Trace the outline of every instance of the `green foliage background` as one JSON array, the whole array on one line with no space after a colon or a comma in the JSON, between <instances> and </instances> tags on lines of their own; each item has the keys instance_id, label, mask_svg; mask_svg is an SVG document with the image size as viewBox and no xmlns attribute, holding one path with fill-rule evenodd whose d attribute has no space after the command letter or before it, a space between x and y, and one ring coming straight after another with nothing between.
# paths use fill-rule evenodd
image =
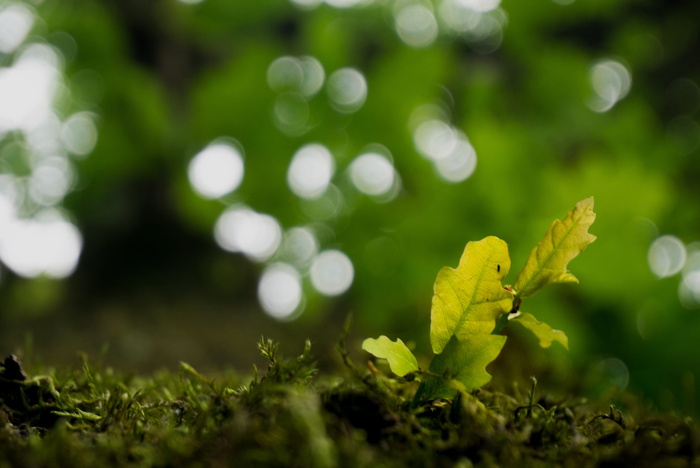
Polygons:
<instances>
[{"instance_id":1,"label":"green foliage background","mask_svg":"<svg viewBox=\"0 0 700 468\"><path fill-rule=\"evenodd\" d=\"M700 161L698 31L699 4L690 0L658 3L620 0L559 2L503 0L498 13L505 24L498 47L445 31L427 48L408 47L395 32L392 11L400 2L380 1L345 9L324 5L308 9L283 0L241 1L211 0L189 5L172 0L136 1L47 0L28 4L38 14L30 40L54 42L64 55L66 98L57 104L64 114L87 108L98 115L98 143L91 155L78 163L79 186L64 202L84 236L84 251L76 274L64 280L21 279L4 269L0 292L0 338L6 352L21 346L29 333L39 354L49 363L80 349L93 352L109 340L116 364L127 368L170 365L184 359L199 368L248 363L241 355L261 333L327 342L335 341L346 313L354 312L358 334L413 337L418 351L427 349L430 303L435 276L443 265L455 266L467 241L494 235L506 240L517 272L554 217L561 217L579 200L594 195L598 217L591 231L599 239L569 266L581 285L562 285L529 301L528 311L570 336L570 355L553 351L546 356L568 368L599 369L602 389L625 380L611 357L627 365L630 387L666 406L694 411L695 377L700 370L698 310L683 308L678 297L679 275L659 280L649 270L646 251L659 234L674 234L687 244L700 240ZM219 249L212 239L212 226L227 204L239 202L276 217L285 228L312 222L286 184L286 172L293 153L306 142L321 142L334 152L338 170L334 181L347 198L338 216L321 222L321 247L342 249L354 262L355 279L349 293L331 300L308 291L304 314L294 322L280 324L262 314L255 296L261 266ZM356 114L334 112L323 90L308 103L314 127L302 136L288 136L276 128L271 117L275 94L264 81L269 64L280 55L313 55L327 72L352 65L368 79L368 100ZM474 175L459 184L444 183L415 149L408 123L414 108L435 103L449 112L451 124L466 132L479 158ZM222 201L203 201L188 186L187 162L210 141L223 135L237 139L245 150L246 175L240 189ZM343 170L371 142L388 147L403 185L399 197L385 204L352 193ZM585 103L594 95L589 76L591 66L605 57L621 61L633 75L630 93L606 113L594 113ZM75 39L70 47L54 39L60 30Z\"/></svg>"}]
</instances>

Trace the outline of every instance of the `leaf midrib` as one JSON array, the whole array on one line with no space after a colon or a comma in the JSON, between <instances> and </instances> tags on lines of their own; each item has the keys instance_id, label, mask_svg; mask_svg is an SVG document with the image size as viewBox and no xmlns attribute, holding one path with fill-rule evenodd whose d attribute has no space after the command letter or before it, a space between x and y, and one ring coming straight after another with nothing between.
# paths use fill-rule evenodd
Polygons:
<instances>
[{"instance_id":1,"label":"leaf midrib","mask_svg":"<svg viewBox=\"0 0 700 468\"><path fill-rule=\"evenodd\" d=\"M537 263L540 265L530 277L528 281L518 289L518 296L520 291L525 290L541 272L545 270L558 271L558 269L551 268L547 268L547 266L554 256L554 255L571 233L578 225L583 217L583 212L581 215L575 222L572 215L572 223L571 228L567 229L566 233L558 244L555 243L553 233L550 237L552 238L552 250L546 257L546 261ZM539 244L535 249L539 249ZM517 278L516 283L517 285Z\"/></svg>"},{"instance_id":2,"label":"leaf midrib","mask_svg":"<svg viewBox=\"0 0 700 468\"><path fill-rule=\"evenodd\" d=\"M475 302L474 299L477 295L477 292L483 282L483 278L490 263L492 258L496 255L496 248L492 248L491 252L485 262L483 267L480 272L478 279L476 283L472 294L469 299L469 308L466 309L462 307L464 309L456 326L453 334L454 336L457 332L466 321L468 309L475 305L482 304L494 301L489 301ZM487 322L492 320L468 320L472 322ZM454 292L454 289L450 281L450 286ZM460 305L462 305L461 298L460 299Z\"/></svg>"}]
</instances>

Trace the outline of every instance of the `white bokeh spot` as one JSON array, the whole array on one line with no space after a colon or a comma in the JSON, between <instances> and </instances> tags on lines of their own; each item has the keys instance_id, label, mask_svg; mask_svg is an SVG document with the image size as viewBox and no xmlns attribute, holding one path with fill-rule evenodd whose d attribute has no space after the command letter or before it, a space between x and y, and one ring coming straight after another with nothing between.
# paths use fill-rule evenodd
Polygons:
<instances>
[{"instance_id":1,"label":"white bokeh spot","mask_svg":"<svg viewBox=\"0 0 700 468\"><path fill-rule=\"evenodd\" d=\"M280 245L282 236L281 228L277 220L270 215L258 213L246 207L233 207L224 212L218 219L214 228L214 236L217 243L223 250L242 253L253 260L261 262L270 258L277 250Z\"/></svg>"},{"instance_id":2,"label":"white bokeh spot","mask_svg":"<svg viewBox=\"0 0 700 468\"><path fill-rule=\"evenodd\" d=\"M303 291L300 276L296 269L290 265L282 263L274 263L266 268L260 278L258 286L258 298L263 309L267 314L277 319L289 319L299 307L303 299Z\"/></svg>"},{"instance_id":3,"label":"white bokeh spot","mask_svg":"<svg viewBox=\"0 0 700 468\"><path fill-rule=\"evenodd\" d=\"M327 84L327 91L333 107L337 110L344 113L351 113L357 111L364 103L366 99L368 90L366 80L363 74L359 71L353 68L342 68L334 72L329 76Z\"/></svg>"},{"instance_id":4,"label":"white bokeh spot","mask_svg":"<svg viewBox=\"0 0 700 468\"><path fill-rule=\"evenodd\" d=\"M352 283L354 278L354 269L351 260L342 252L338 250L326 250L317 255L311 266L310 273L311 282L315 289L320 293L327 296L336 296L342 294L348 290Z\"/></svg>"},{"instance_id":5,"label":"white bokeh spot","mask_svg":"<svg viewBox=\"0 0 700 468\"><path fill-rule=\"evenodd\" d=\"M295 153L290 164L287 175L287 181L292 191L301 198L312 199L316 198L324 194L333 176L335 168L334 158L328 149L324 146L319 144L314 143L303 146Z\"/></svg>"},{"instance_id":6,"label":"white bokeh spot","mask_svg":"<svg viewBox=\"0 0 700 468\"><path fill-rule=\"evenodd\" d=\"M219 198L235 190L242 181L244 173L243 157L236 147L225 143L212 143L193 157L188 168L188 177L193 188L200 196L210 199Z\"/></svg>"},{"instance_id":7,"label":"white bokeh spot","mask_svg":"<svg viewBox=\"0 0 700 468\"><path fill-rule=\"evenodd\" d=\"M657 277L662 278L674 275L682 270L686 261L686 249L684 244L677 237L670 235L664 235L654 240L649 249L648 254L648 262L651 270Z\"/></svg>"},{"instance_id":8,"label":"white bokeh spot","mask_svg":"<svg viewBox=\"0 0 700 468\"><path fill-rule=\"evenodd\" d=\"M359 156L350 164L350 176L353 183L360 192L372 196L380 196L389 192L394 185L395 179L395 171L391 162L385 157L377 153L370 152Z\"/></svg>"}]
</instances>

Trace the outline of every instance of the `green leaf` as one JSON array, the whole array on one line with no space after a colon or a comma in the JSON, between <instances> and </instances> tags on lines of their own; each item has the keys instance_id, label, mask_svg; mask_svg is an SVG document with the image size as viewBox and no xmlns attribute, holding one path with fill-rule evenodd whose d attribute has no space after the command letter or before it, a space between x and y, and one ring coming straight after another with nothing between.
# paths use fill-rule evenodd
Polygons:
<instances>
[{"instance_id":1,"label":"green leaf","mask_svg":"<svg viewBox=\"0 0 700 468\"><path fill-rule=\"evenodd\" d=\"M579 202L563 221L555 220L551 225L544 238L532 251L523 270L519 273L514 286L519 299L529 297L546 285L555 283L578 282L577 278L567 271L568 263L597 238L588 232L588 229L594 221L596 216L593 211L594 199L591 197Z\"/></svg>"},{"instance_id":2,"label":"green leaf","mask_svg":"<svg viewBox=\"0 0 700 468\"><path fill-rule=\"evenodd\" d=\"M554 341L558 342L568 350L568 338L565 333L560 330L553 329L546 323L538 321L532 314L526 313L521 313L519 316L512 318L509 322L517 323L529 330L538 338L540 346L543 348L549 348Z\"/></svg>"},{"instance_id":3,"label":"green leaf","mask_svg":"<svg viewBox=\"0 0 700 468\"><path fill-rule=\"evenodd\" d=\"M435 354L440 354L448 343L453 335L463 341L475 335L488 335L494 330L498 316L511 310L513 295L502 287L502 280L510 269L510 261L507 244L499 238L491 236L478 241L468 243L456 269L445 267L439 271L434 287L434 295L432 300L430 337L432 348Z\"/></svg>"},{"instance_id":4,"label":"green leaf","mask_svg":"<svg viewBox=\"0 0 700 468\"><path fill-rule=\"evenodd\" d=\"M454 336L449 342L442 353L433 357L429 370L433 374L445 377L426 377L421 384L413 401L422 401L440 398L453 398L458 390L471 391L484 385L491 380L491 376L485 369L488 364L495 360L500 353L506 341L506 337L501 335L475 335L462 342Z\"/></svg>"},{"instance_id":5,"label":"green leaf","mask_svg":"<svg viewBox=\"0 0 700 468\"><path fill-rule=\"evenodd\" d=\"M411 372L417 371L419 368L416 358L400 338L395 343L387 337L383 335L376 339L368 338L363 342L362 347L364 350L379 358L387 359L392 372L401 377Z\"/></svg>"}]
</instances>

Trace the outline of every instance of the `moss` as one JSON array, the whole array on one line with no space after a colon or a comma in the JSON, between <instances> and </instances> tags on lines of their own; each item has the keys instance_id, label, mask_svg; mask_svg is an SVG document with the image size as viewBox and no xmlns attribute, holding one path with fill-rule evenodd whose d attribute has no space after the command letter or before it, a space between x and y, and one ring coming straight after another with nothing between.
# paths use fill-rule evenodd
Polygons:
<instances>
[{"instance_id":1,"label":"moss","mask_svg":"<svg viewBox=\"0 0 700 468\"><path fill-rule=\"evenodd\" d=\"M280 356L276 343L262 339L258 346L270 364L265 373L246 381L234 375L210 379L183 362L179 373L164 372L148 377L129 376L90 366L87 360L78 368L27 378L16 358L8 357L0 368L0 467L71 466L262 466L318 467L489 466L572 466L693 466L699 464L700 437L691 420L668 414L653 414L630 395L624 413L602 402L591 402L581 398L556 399L534 384L527 395L482 389L471 393L459 393L454 400L436 400L419 406L411 402L418 383L385 376L374 368L360 371L340 348L347 367L334 375L318 375L308 343L302 355L288 360Z\"/></svg>"}]
</instances>

